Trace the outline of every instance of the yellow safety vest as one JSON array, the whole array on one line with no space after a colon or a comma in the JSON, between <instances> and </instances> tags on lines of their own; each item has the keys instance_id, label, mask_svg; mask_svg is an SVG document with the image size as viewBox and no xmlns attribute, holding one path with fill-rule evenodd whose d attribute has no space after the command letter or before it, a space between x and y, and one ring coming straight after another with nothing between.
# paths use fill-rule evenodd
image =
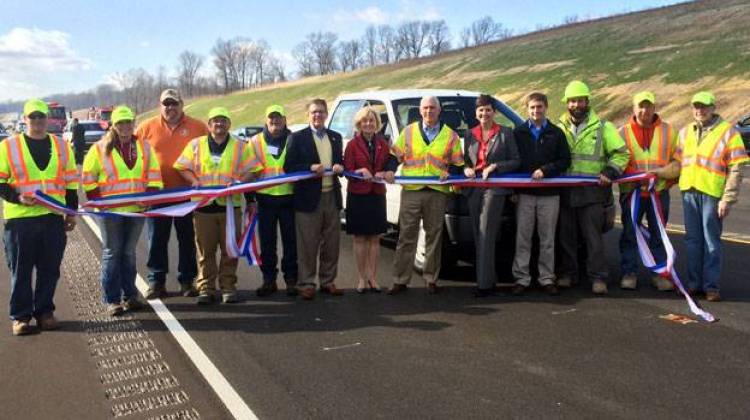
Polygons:
<instances>
[{"instance_id":1,"label":"yellow safety vest","mask_svg":"<svg viewBox=\"0 0 750 420\"><path fill-rule=\"evenodd\" d=\"M90 191L98 188L102 197L124 194L140 193L145 192L147 188L163 188L159 165L152 152L150 144L139 139L134 139L137 153L137 157L133 168L128 168L118 150L113 148L108 157L106 153L106 143L102 140L98 141L88 152L84 160L82 182L84 191ZM144 211L143 206L133 205L109 209L113 211L134 212Z\"/></svg>"},{"instance_id":2,"label":"yellow safety vest","mask_svg":"<svg viewBox=\"0 0 750 420\"><path fill-rule=\"evenodd\" d=\"M723 194L729 166L743 163L750 160L747 155L740 134L726 121L722 120L709 132L699 144L696 137L697 129L697 123L691 123L680 131L678 148L676 156L681 163L681 171L679 183L680 190L685 191L693 189L719 199Z\"/></svg>"},{"instance_id":3,"label":"yellow safety vest","mask_svg":"<svg viewBox=\"0 0 750 420\"><path fill-rule=\"evenodd\" d=\"M71 146L55 135L49 134L51 141L51 156L47 167L43 170L39 169L33 159L26 144L25 134L21 134L4 139L0 144L0 183L7 183L22 195L32 195L38 190L65 204L66 189L78 189L78 175L74 160L70 157L74 155ZM8 219L39 216L51 213L48 209L40 205L28 206L9 202L5 202L3 206L3 219Z\"/></svg>"},{"instance_id":4,"label":"yellow safety vest","mask_svg":"<svg viewBox=\"0 0 750 420\"><path fill-rule=\"evenodd\" d=\"M215 186L225 186L239 180L251 168L255 168L258 164L251 147L246 147L246 143L242 142L231 136L227 140L226 148L218 159L211 155L207 135L191 140L173 166L177 170L191 170L204 187ZM231 196L235 206L240 205L242 197L238 194ZM218 205L226 205L226 197L220 197L215 200Z\"/></svg>"},{"instance_id":5,"label":"yellow safety vest","mask_svg":"<svg viewBox=\"0 0 750 420\"><path fill-rule=\"evenodd\" d=\"M441 176L447 173L449 165L463 166L464 162L460 139L455 131L443 123L439 134L428 144L422 136L419 121L407 126L401 133L392 147L392 153L403 162L401 176ZM431 185L427 187L446 193L450 192L450 187L441 185ZM423 185L417 185L403 184L405 190L418 190L426 187Z\"/></svg>"},{"instance_id":6,"label":"yellow safety vest","mask_svg":"<svg viewBox=\"0 0 750 420\"><path fill-rule=\"evenodd\" d=\"M286 152L286 146L277 160L272 154L268 152L267 143L263 131L250 138L250 143L254 150L255 154L259 160L262 168L260 170L260 179L268 178L284 174L283 165L284 167ZM293 183L287 183L258 190L257 193L277 196L284 195L291 195L293 192Z\"/></svg>"},{"instance_id":7,"label":"yellow safety vest","mask_svg":"<svg viewBox=\"0 0 750 420\"><path fill-rule=\"evenodd\" d=\"M628 163L629 155L624 142L613 125L600 119L594 111L590 109L586 127L576 135L570 127L571 117L567 112L560 117L560 127L566 135L571 154L571 165L567 170L566 175L598 176L604 168L608 166L621 173Z\"/></svg>"},{"instance_id":8,"label":"yellow safety vest","mask_svg":"<svg viewBox=\"0 0 750 420\"><path fill-rule=\"evenodd\" d=\"M671 125L662 120L654 129L653 136L648 150L643 150L638 142L634 132L630 123L627 123L619 129L620 135L624 140L630 154L630 159L623 173L628 174L646 172L653 169L661 168L669 164L677 145L677 137ZM656 191L662 191L670 186L666 180L661 178L656 181ZM635 188L634 184L630 183L623 183L619 185L621 193L626 193Z\"/></svg>"}]
</instances>

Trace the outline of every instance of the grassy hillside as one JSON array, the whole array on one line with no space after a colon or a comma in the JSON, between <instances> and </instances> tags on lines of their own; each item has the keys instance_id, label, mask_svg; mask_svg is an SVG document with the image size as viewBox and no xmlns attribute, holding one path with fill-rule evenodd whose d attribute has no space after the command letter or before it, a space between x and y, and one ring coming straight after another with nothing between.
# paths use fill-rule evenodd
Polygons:
<instances>
[{"instance_id":1,"label":"grassy hillside","mask_svg":"<svg viewBox=\"0 0 750 420\"><path fill-rule=\"evenodd\" d=\"M261 89L238 92L227 96L200 98L189 103L186 109L189 114L202 118L211 106L226 105L234 115L234 126L261 122L263 109L272 102L287 105L290 123L305 122L304 104L312 97L321 97L331 100L341 93L365 90L397 88L448 88L476 90L492 93L522 112L522 97L532 90L544 90L551 98L551 111L555 118L564 110L559 100L568 80L579 79L587 81L594 91L593 106L608 119L621 122L629 113L632 94L645 88L656 92L659 112L674 123L683 124L690 119L688 105L691 94L701 89L711 89L717 94L719 111L724 117L734 119L750 109L750 0L728 0L724 1L700 1L641 12L539 32L487 45L450 52L439 56L406 61L393 65L381 66L350 73L304 79Z\"/></svg>"}]
</instances>

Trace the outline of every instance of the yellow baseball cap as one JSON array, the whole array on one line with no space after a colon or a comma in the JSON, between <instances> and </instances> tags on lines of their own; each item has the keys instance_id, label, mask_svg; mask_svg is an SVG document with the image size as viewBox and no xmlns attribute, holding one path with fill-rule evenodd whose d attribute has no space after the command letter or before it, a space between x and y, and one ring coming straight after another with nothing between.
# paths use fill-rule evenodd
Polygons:
<instances>
[{"instance_id":1,"label":"yellow baseball cap","mask_svg":"<svg viewBox=\"0 0 750 420\"><path fill-rule=\"evenodd\" d=\"M270 114L274 113L278 113L281 117L285 117L286 115L284 107L280 105L275 105L275 104L267 107L265 111L265 115L266 117L270 116Z\"/></svg>"},{"instance_id":2,"label":"yellow baseball cap","mask_svg":"<svg viewBox=\"0 0 750 420\"><path fill-rule=\"evenodd\" d=\"M211 109L210 110L208 114L208 119L209 121L214 118L219 117L224 117L230 120L231 120L231 118L228 109L224 107L215 107Z\"/></svg>"},{"instance_id":3,"label":"yellow baseball cap","mask_svg":"<svg viewBox=\"0 0 750 420\"><path fill-rule=\"evenodd\" d=\"M43 101L39 99L29 99L24 105L24 116L28 116L35 112L39 112L47 116L49 113L49 109L47 104Z\"/></svg>"},{"instance_id":4,"label":"yellow baseball cap","mask_svg":"<svg viewBox=\"0 0 750 420\"><path fill-rule=\"evenodd\" d=\"M691 103L694 104L699 103L697 104L702 104L707 106L711 106L715 105L715 96L711 92L707 91L702 91L695 94L692 98Z\"/></svg>"},{"instance_id":5,"label":"yellow baseball cap","mask_svg":"<svg viewBox=\"0 0 750 420\"><path fill-rule=\"evenodd\" d=\"M135 118L133 111L128 107L124 105L120 105L115 108L112 112L111 117L111 121L113 125L118 123L122 121L133 121Z\"/></svg>"},{"instance_id":6,"label":"yellow baseball cap","mask_svg":"<svg viewBox=\"0 0 750 420\"><path fill-rule=\"evenodd\" d=\"M633 99L633 104L638 106L641 102L646 101L650 102L651 104L655 104L655 94L649 91L643 91L636 94Z\"/></svg>"}]
</instances>

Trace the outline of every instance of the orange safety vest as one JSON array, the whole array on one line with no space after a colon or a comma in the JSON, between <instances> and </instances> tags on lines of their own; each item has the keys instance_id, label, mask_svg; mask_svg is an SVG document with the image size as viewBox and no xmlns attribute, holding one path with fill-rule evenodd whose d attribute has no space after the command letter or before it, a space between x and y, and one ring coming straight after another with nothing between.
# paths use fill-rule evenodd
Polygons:
<instances>
[{"instance_id":1,"label":"orange safety vest","mask_svg":"<svg viewBox=\"0 0 750 420\"><path fill-rule=\"evenodd\" d=\"M674 153L676 147L676 143L673 129L670 124L662 121L654 128L652 139L648 150L644 150L638 142L634 132L630 123L627 123L620 128L619 133L624 140L630 154L630 158L624 172L625 174L640 173L666 166L670 161ZM656 183L656 189L659 191L669 188L674 183L669 183L664 179L659 179ZM620 192L628 192L634 188L633 184L620 184Z\"/></svg>"}]
</instances>

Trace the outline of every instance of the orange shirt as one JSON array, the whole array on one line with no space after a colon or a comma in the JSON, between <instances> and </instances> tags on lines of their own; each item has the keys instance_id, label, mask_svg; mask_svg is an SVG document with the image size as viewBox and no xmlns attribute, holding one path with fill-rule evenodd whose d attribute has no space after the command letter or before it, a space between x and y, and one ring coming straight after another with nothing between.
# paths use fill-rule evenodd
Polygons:
<instances>
[{"instance_id":1,"label":"orange shirt","mask_svg":"<svg viewBox=\"0 0 750 420\"><path fill-rule=\"evenodd\" d=\"M205 123L185 115L175 128L170 128L159 114L147 120L140 124L135 134L140 138L146 139L152 146L159 164L165 189L189 185L172 166L179 157L190 140L209 134Z\"/></svg>"}]
</instances>

